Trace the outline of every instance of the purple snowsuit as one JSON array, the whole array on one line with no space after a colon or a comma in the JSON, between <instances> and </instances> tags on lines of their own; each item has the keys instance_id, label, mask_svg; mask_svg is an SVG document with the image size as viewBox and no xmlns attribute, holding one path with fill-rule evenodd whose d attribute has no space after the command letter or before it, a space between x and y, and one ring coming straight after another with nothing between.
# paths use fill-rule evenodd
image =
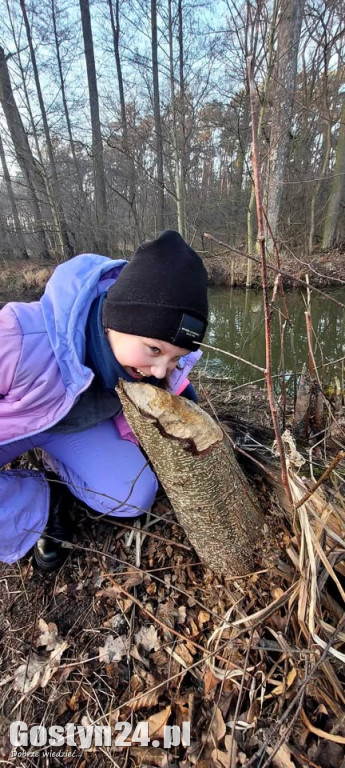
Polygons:
<instances>
[{"instance_id":1,"label":"purple snowsuit","mask_svg":"<svg viewBox=\"0 0 345 768\"><path fill-rule=\"evenodd\" d=\"M10 302L0 312L0 468L33 447L43 448L47 465L55 471L77 497L99 512L116 516L136 516L151 507L157 490L157 480L138 446L122 437L112 418L88 429L72 434L57 434L46 432L69 412L79 397L90 385L94 377L92 370L85 365L85 328L90 307L96 297L107 291L127 262L123 260L114 260L95 254L82 254L58 266L47 284L45 292L40 301L30 303ZM47 522L49 506L49 487L42 473L26 470L0 470L0 561L14 562L27 553L41 534ZM183 369L174 371L169 382L170 390L178 393L182 390L188 374L201 355L199 351L186 356Z\"/></svg>"}]
</instances>

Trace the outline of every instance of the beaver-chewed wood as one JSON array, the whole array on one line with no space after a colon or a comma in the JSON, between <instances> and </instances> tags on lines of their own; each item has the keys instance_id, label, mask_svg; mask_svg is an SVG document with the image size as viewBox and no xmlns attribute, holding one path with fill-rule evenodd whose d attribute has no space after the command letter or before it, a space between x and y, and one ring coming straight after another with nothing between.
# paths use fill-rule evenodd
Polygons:
<instances>
[{"instance_id":1,"label":"beaver-chewed wood","mask_svg":"<svg viewBox=\"0 0 345 768\"><path fill-rule=\"evenodd\" d=\"M117 389L125 416L147 455L171 502L177 517L202 562L218 573L235 576L250 572L253 566L253 550L260 540L263 519L244 474L236 459L228 439L216 422L195 403L145 383L130 383L120 380Z\"/></svg>"}]
</instances>

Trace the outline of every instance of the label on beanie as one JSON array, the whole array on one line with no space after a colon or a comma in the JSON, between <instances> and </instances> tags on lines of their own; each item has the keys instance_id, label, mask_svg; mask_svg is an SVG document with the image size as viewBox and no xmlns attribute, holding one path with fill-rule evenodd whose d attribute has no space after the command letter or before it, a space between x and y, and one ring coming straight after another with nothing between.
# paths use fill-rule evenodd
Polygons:
<instances>
[{"instance_id":1,"label":"label on beanie","mask_svg":"<svg viewBox=\"0 0 345 768\"><path fill-rule=\"evenodd\" d=\"M179 327L175 336L172 340L173 344L180 347L186 347L190 344L191 340L199 344L202 340L204 336L207 324L205 321L198 319L187 314L183 314L181 320Z\"/></svg>"}]
</instances>

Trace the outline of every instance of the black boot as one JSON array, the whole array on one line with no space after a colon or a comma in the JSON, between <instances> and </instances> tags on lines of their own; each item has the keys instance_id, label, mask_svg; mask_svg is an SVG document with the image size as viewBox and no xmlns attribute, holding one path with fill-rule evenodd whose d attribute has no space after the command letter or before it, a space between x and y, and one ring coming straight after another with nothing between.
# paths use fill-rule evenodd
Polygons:
<instances>
[{"instance_id":1,"label":"black boot","mask_svg":"<svg viewBox=\"0 0 345 768\"><path fill-rule=\"evenodd\" d=\"M63 563L66 558L68 553L68 549L62 546L63 542L71 540L72 532L72 522L70 511L73 502L73 498L67 487L63 484L58 476L51 472L47 472L46 477L48 481L50 489L50 505L48 521L44 530L34 547L33 557L36 565L39 569L46 572L55 570Z\"/></svg>"}]
</instances>

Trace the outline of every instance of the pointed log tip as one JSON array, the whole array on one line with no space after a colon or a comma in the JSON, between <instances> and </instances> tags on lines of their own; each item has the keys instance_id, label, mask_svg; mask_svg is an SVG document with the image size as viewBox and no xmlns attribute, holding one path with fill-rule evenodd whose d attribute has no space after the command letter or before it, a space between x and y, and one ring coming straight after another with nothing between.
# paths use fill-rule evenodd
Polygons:
<instances>
[{"instance_id":1,"label":"pointed log tip","mask_svg":"<svg viewBox=\"0 0 345 768\"><path fill-rule=\"evenodd\" d=\"M142 417L154 421L161 434L169 438L178 440L194 453L203 453L210 450L214 445L223 441L224 437L222 430L212 418L195 403L152 385L143 382L137 383L131 383L120 380L117 389L123 408L125 416L130 424L131 418L130 407L134 407Z\"/></svg>"}]
</instances>

